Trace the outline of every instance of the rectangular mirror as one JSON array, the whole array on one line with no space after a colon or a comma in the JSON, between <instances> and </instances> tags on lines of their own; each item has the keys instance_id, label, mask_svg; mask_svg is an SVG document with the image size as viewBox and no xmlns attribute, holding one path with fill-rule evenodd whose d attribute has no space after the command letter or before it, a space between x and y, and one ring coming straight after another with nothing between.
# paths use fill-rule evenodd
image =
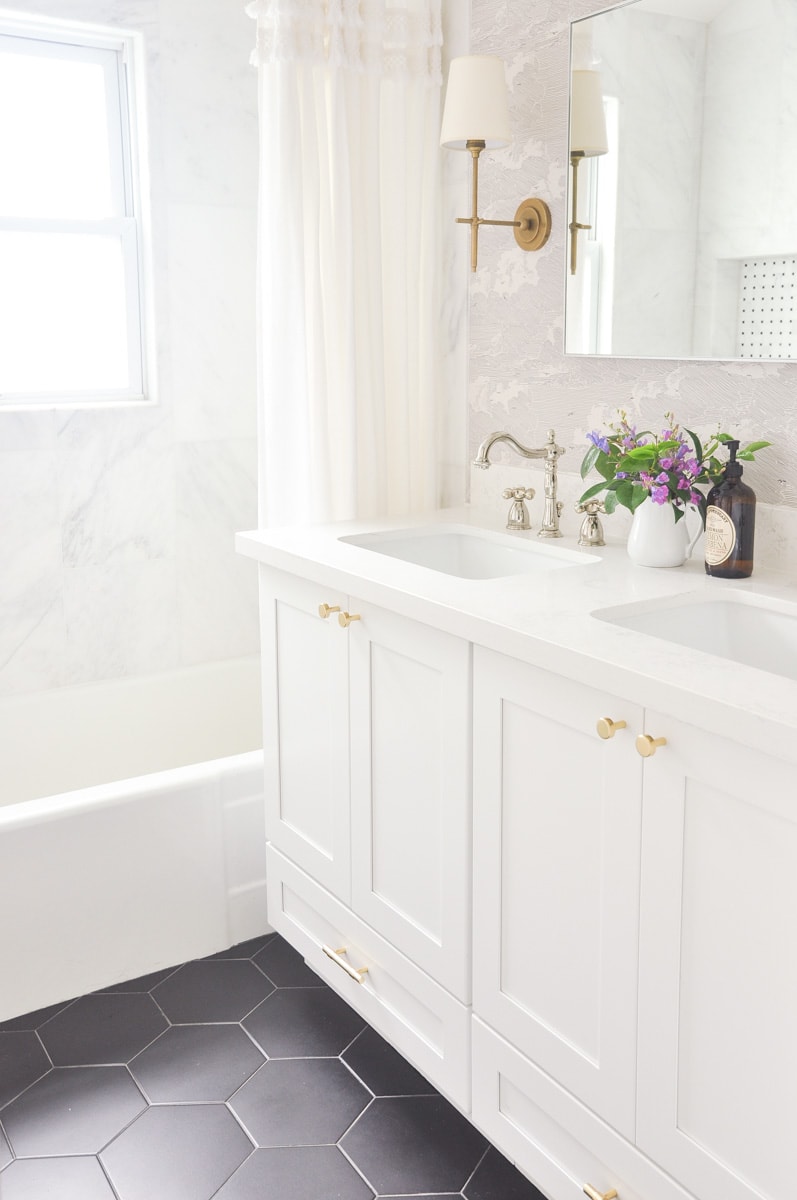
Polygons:
<instances>
[{"instance_id":1,"label":"rectangular mirror","mask_svg":"<svg viewBox=\"0 0 797 1200\"><path fill-rule=\"evenodd\" d=\"M782 360L797 358L797 54L797 0L636 0L571 24L570 217L566 301L565 353L644 358Z\"/></svg>"}]
</instances>

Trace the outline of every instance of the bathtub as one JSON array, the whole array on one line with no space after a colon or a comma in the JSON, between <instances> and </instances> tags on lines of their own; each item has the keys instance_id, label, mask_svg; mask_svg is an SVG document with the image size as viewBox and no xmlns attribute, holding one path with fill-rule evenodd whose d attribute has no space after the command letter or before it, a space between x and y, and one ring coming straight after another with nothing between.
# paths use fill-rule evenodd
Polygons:
<instances>
[{"instance_id":1,"label":"bathtub","mask_svg":"<svg viewBox=\"0 0 797 1200\"><path fill-rule=\"evenodd\" d=\"M256 658L207 665L151 676L0 699L0 1021L217 950L267 931L259 672Z\"/></svg>"}]
</instances>

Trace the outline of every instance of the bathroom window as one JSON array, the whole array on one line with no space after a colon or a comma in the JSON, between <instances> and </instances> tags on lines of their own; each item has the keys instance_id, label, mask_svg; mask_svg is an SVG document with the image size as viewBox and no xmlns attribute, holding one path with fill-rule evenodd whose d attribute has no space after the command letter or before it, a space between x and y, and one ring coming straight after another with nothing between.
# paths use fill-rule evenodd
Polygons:
<instances>
[{"instance_id":1,"label":"bathroom window","mask_svg":"<svg viewBox=\"0 0 797 1200\"><path fill-rule=\"evenodd\" d=\"M132 58L134 38L78 32L74 26L13 24L0 20L0 407L100 404L147 399L140 188L136 165Z\"/></svg>"}]
</instances>

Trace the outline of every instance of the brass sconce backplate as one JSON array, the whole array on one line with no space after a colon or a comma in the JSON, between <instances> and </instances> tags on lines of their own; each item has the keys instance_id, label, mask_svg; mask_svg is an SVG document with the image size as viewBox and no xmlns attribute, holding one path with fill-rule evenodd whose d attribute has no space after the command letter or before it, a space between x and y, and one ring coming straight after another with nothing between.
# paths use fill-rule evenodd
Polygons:
<instances>
[{"instance_id":1,"label":"brass sconce backplate","mask_svg":"<svg viewBox=\"0 0 797 1200\"><path fill-rule=\"evenodd\" d=\"M538 198L528 198L521 203L516 212L514 222L514 234L517 244L525 251L536 251L543 247L548 240L551 232L551 214L548 205L542 200Z\"/></svg>"}]
</instances>

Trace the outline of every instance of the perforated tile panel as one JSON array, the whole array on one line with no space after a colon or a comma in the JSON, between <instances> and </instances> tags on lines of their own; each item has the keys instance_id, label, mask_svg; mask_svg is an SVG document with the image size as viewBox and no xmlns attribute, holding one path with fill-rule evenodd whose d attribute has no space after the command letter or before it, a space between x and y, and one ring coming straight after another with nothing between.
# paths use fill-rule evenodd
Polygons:
<instances>
[{"instance_id":1,"label":"perforated tile panel","mask_svg":"<svg viewBox=\"0 0 797 1200\"><path fill-rule=\"evenodd\" d=\"M797 302L797 255L742 260L740 276L739 332L739 356L760 359L789 359L797 357L797 326L795 322L795 306Z\"/></svg>"}]
</instances>

